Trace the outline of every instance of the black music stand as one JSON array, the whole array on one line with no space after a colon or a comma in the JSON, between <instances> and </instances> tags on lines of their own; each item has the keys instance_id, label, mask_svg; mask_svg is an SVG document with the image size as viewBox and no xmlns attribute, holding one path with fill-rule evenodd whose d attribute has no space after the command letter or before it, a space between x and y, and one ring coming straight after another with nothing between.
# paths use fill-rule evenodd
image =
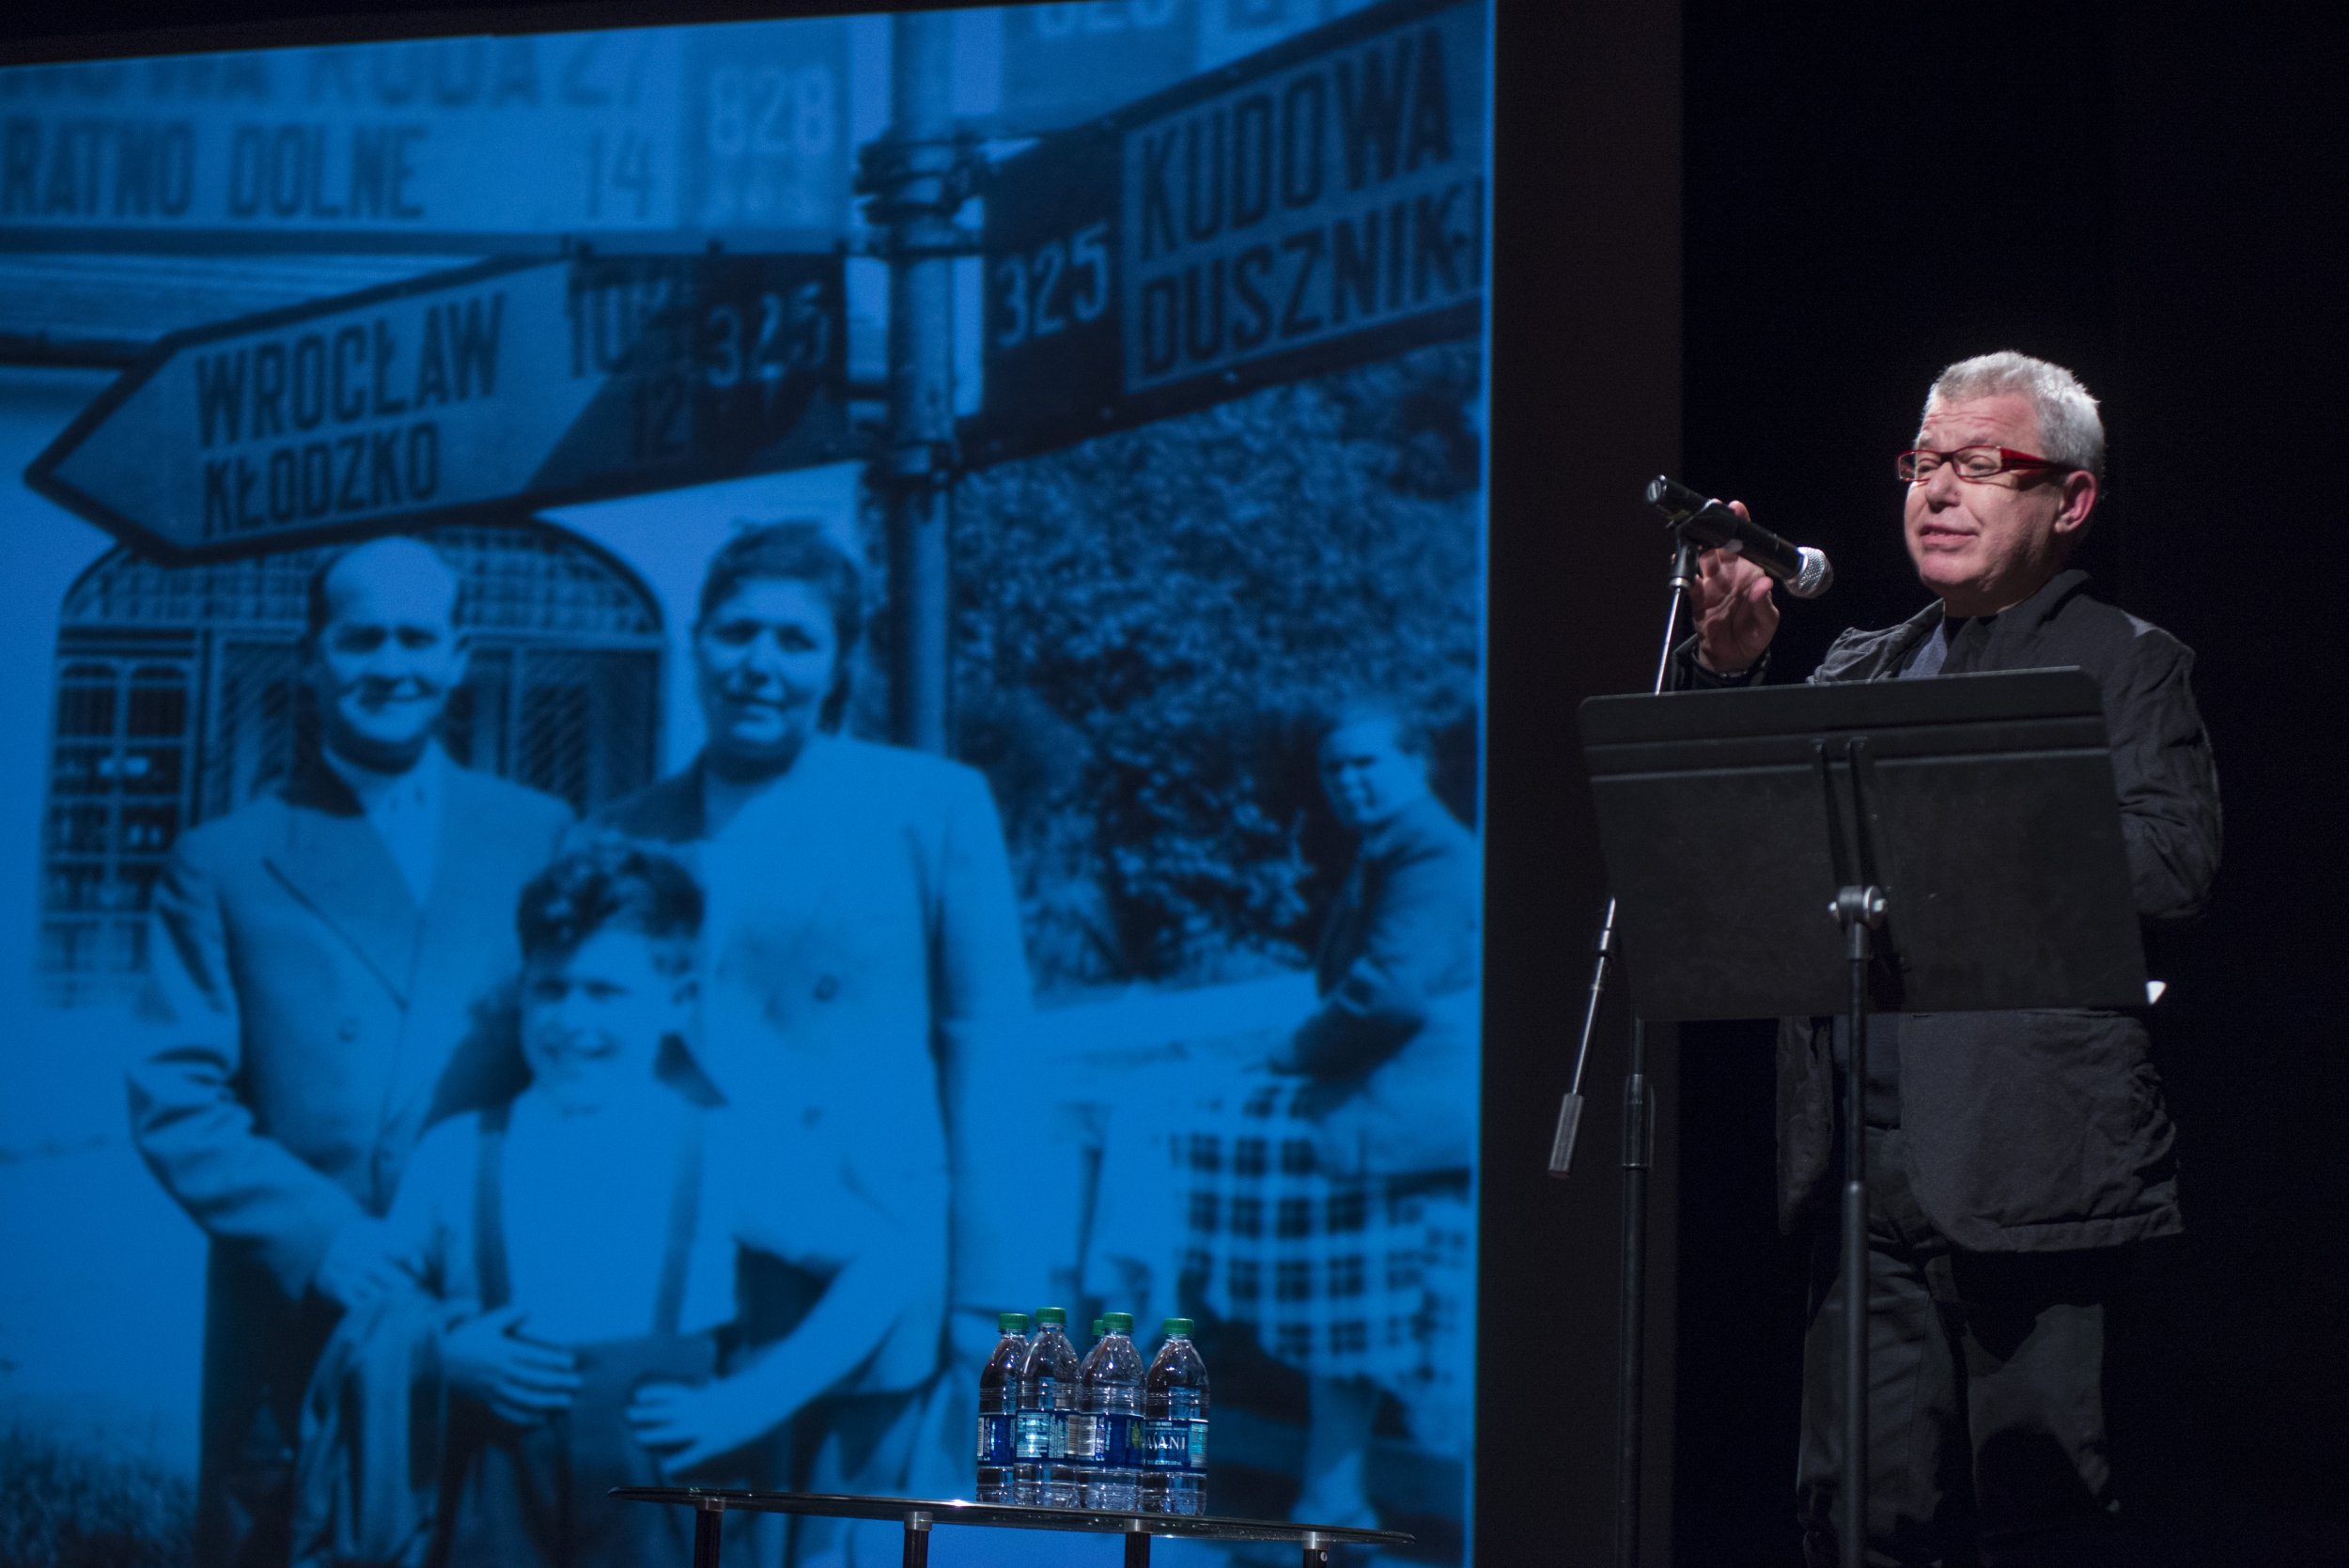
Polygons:
<instances>
[{"instance_id":1,"label":"black music stand","mask_svg":"<svg viewBox=\"0 0 2349 1568\"><path fill-rule=\"evenodd\" d=\"M1634 1007L1653 1021L1849 1015L1843 1125L1864 1126L1867 1013L2144 1006L2146 978L2098 690L2084 672L2063 669L1897 681L1589 699L1580 709L1584 744ZM1866 1491L1866 1139L1847 1136L1842 1222L1845 1314L1843 1562L1854 1568L1863 1560Z\"/></svg>"}]
</instances>

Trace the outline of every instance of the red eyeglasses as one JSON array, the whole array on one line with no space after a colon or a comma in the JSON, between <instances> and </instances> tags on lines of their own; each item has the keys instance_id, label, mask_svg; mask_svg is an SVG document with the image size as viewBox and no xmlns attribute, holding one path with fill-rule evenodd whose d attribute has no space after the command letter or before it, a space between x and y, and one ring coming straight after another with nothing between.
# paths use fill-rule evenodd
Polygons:
<instances>
[{"instance_id":1,"label":"red eyeglasses","mask_svg":"<svg viewBox=\"0 0 2349 1568\"><path fill-rule=\"evenodd\" d=\"M1930 478L1945 463L1952 465L1959 480L1979 482L2009 471L2074 471L2074 465L2003 447L1985 445L1971 445L1952 450L1914 449L1900 453L1896 460L1898 476L1905 483L1921 483Z\"/></svg>"}]
</instances>

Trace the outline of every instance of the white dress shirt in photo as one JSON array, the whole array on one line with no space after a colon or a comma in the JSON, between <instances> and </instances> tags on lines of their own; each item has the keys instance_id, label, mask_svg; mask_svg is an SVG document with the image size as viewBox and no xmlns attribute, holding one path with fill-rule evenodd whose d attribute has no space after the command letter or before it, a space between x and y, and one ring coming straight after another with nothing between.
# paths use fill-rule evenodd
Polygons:
<instances>
[{"instance_id":1,"label":"white dress shirt in photo","mask_svg":"<svg viewBox=\"0 0 2349 1568\"><path fill-rule=\"evenodd\" d=\"M383 772L339 755L330 747L321 749L326 762L350 788L365 815L379 835L419 907L428 903L434 872L444 790L444 769L453 766L436 740L428 745L415 765L401 772Z\"/></svg>"}]
</instances>

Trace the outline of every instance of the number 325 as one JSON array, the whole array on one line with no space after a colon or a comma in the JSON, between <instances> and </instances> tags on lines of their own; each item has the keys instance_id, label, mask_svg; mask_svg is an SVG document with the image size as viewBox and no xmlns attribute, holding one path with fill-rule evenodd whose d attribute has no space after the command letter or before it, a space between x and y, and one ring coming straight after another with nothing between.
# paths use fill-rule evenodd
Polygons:
<instances>
[{"instance_id":1,"label":"number 325","mask_svg":"<svg viewBox=\"0 0 2349 1568\"><path fill-rule=\"evenodd\" d=\"M1106 222L1096 222L1063 240L1055 237L1028 253L1007 256L995 264L994 273L999 307L994 334L995 347L1006 349L1059 333L1073 320L1089 323L1101 316L1108 303L1110 279Z\"/></svg>"}]
</instances>

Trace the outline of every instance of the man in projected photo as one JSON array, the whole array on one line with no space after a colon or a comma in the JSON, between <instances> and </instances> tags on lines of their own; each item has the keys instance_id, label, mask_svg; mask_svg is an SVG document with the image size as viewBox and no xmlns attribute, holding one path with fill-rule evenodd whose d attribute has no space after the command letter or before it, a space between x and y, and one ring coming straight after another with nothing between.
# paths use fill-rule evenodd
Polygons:
<instances>
[{"instance_id":1,"label":"man in projected photo","mask_svg":"<svg viewBox=\"0 0 2349 1568\"><path fill-rule=\"evenodd\" d=\"M1865 1120L1868 1155L1870 1355L1868 1546L1874 1562L1981 1559L1990 1565L2113 1561L2116 1503L2108 1454L2102 1378L2107 1326L2133 1243L2181 1230L2174 1141L2142 1014L2051 1011L1882 1017L1871 1024ZM2168 633L2088 597L2071 560L2098 498L2105 441L2096 402L2065 368L2003 351L1951 365L1932 386L1913 450L1900 455L1907 549L1934 604L1889 630L1843 632L1812 681L1881 680L2059 665L2084 667L2100 684L2130 872L2141 920L2182 920L2204 903L2219 858L2221 815L2209 745L2190 691L2192 654ZM1797 1502L1811 1562L1838 1560L1843 1281L1829 1191L1841 1137L1835 1084L1849 1046L1839 1020L1788 1020L1780 1037L1781 1219L1815 1238ZM1715 687L1758 681L1779 619L1768 580L1750 563L1707 551L1697 591L1698 636L1678 653L1682 685Z\"/></svg>"},{"instance_id":2,"label":"man in projected photo","mask_svg":"<svg viewBox=\"0 0 2349 1568\"><path fill-rule=\"evenodd\" d=\"M1387 1394L1401 1400L1417 1441L1434 1450L1465 1450L1469 1402L1467 1328L1472 1305L1470 1180L1474 1158L1481 870L1475 839L1430 791L1428 742L1392 705L1356 701L1331 714L1319 748L1320 779L1334 816L1360 839L1355 860L1327 919L1315 956L1317 1006L1269 1058L1272 1076L1243 1089L1208 1123L1172 1142L1189 1194L1185 1288L1221 1320L1252 1326L1265 1351L1307 1374L1308 1424L1296 1520L1376 1527L1366 1466L1375 1420Z\"/></svg>"},{"instance_id":3,"label":"man in projected photo","mask_svg":"<svg viewBox=\"0 0 2349 1568\"><path fill-rule=\"evenodd\" d=\"M342 1312L370 1305L406 1279L382 1223L416 1141L436 1112L490 1092L450 1070L477 1001L511 977L520 963L510 915L518 890L545 863L571 817L562 801L456 766L434 735L467 662L457 575L435 551L410 538L362 544L329 562L313 577L304 655L319 742L277 789L179 839L158 890L148 1007L163 1044L129 1074L132 1137L159 1181L210 1235L196 1531L200 1562L269 1564L286 1560L300 1401L320 1349Z\"/></svg>"},{"instance_id":4,"label":"man in projected photo","mask_svg":"<svg viewBox=\"0 0 2349 1568\"><path fill-rule=\"evenodd\" d=\"M808 1190L808 1205L875 1200L913 1240L878 1350L808 1421L818 1447L801 1480L815 1491L955 1495L969 1487L975 1370L995 1340L994 1312L1024 1302L982 1295L1043 1289L1041 1274L1005 1283L981 1222L1010 1223L1020 1172L979 1157L980 1131L957 1121L972 1076L1016 1065L992 1052L1031 1000L1018 907L999 817L982 775L946 760L840 734L863 610L860 567L817 524L746 528L710 560L692 644L708 740L692 766L606 812L598 826L668 846L692 862L709 896L700 1048L719 1092L785 1133L804 1128L839 1141L859 1193ZM897 1531L802 1520L799 1559L898 1557ZM746 1328L754 1339L787 1326L764 1322L754 1281ZM739 1424L745 1433L786 1412L745 1407ZM951 1315L955 1353L941 1376L941 1338Z\"/></svg>"}]
</instances>

